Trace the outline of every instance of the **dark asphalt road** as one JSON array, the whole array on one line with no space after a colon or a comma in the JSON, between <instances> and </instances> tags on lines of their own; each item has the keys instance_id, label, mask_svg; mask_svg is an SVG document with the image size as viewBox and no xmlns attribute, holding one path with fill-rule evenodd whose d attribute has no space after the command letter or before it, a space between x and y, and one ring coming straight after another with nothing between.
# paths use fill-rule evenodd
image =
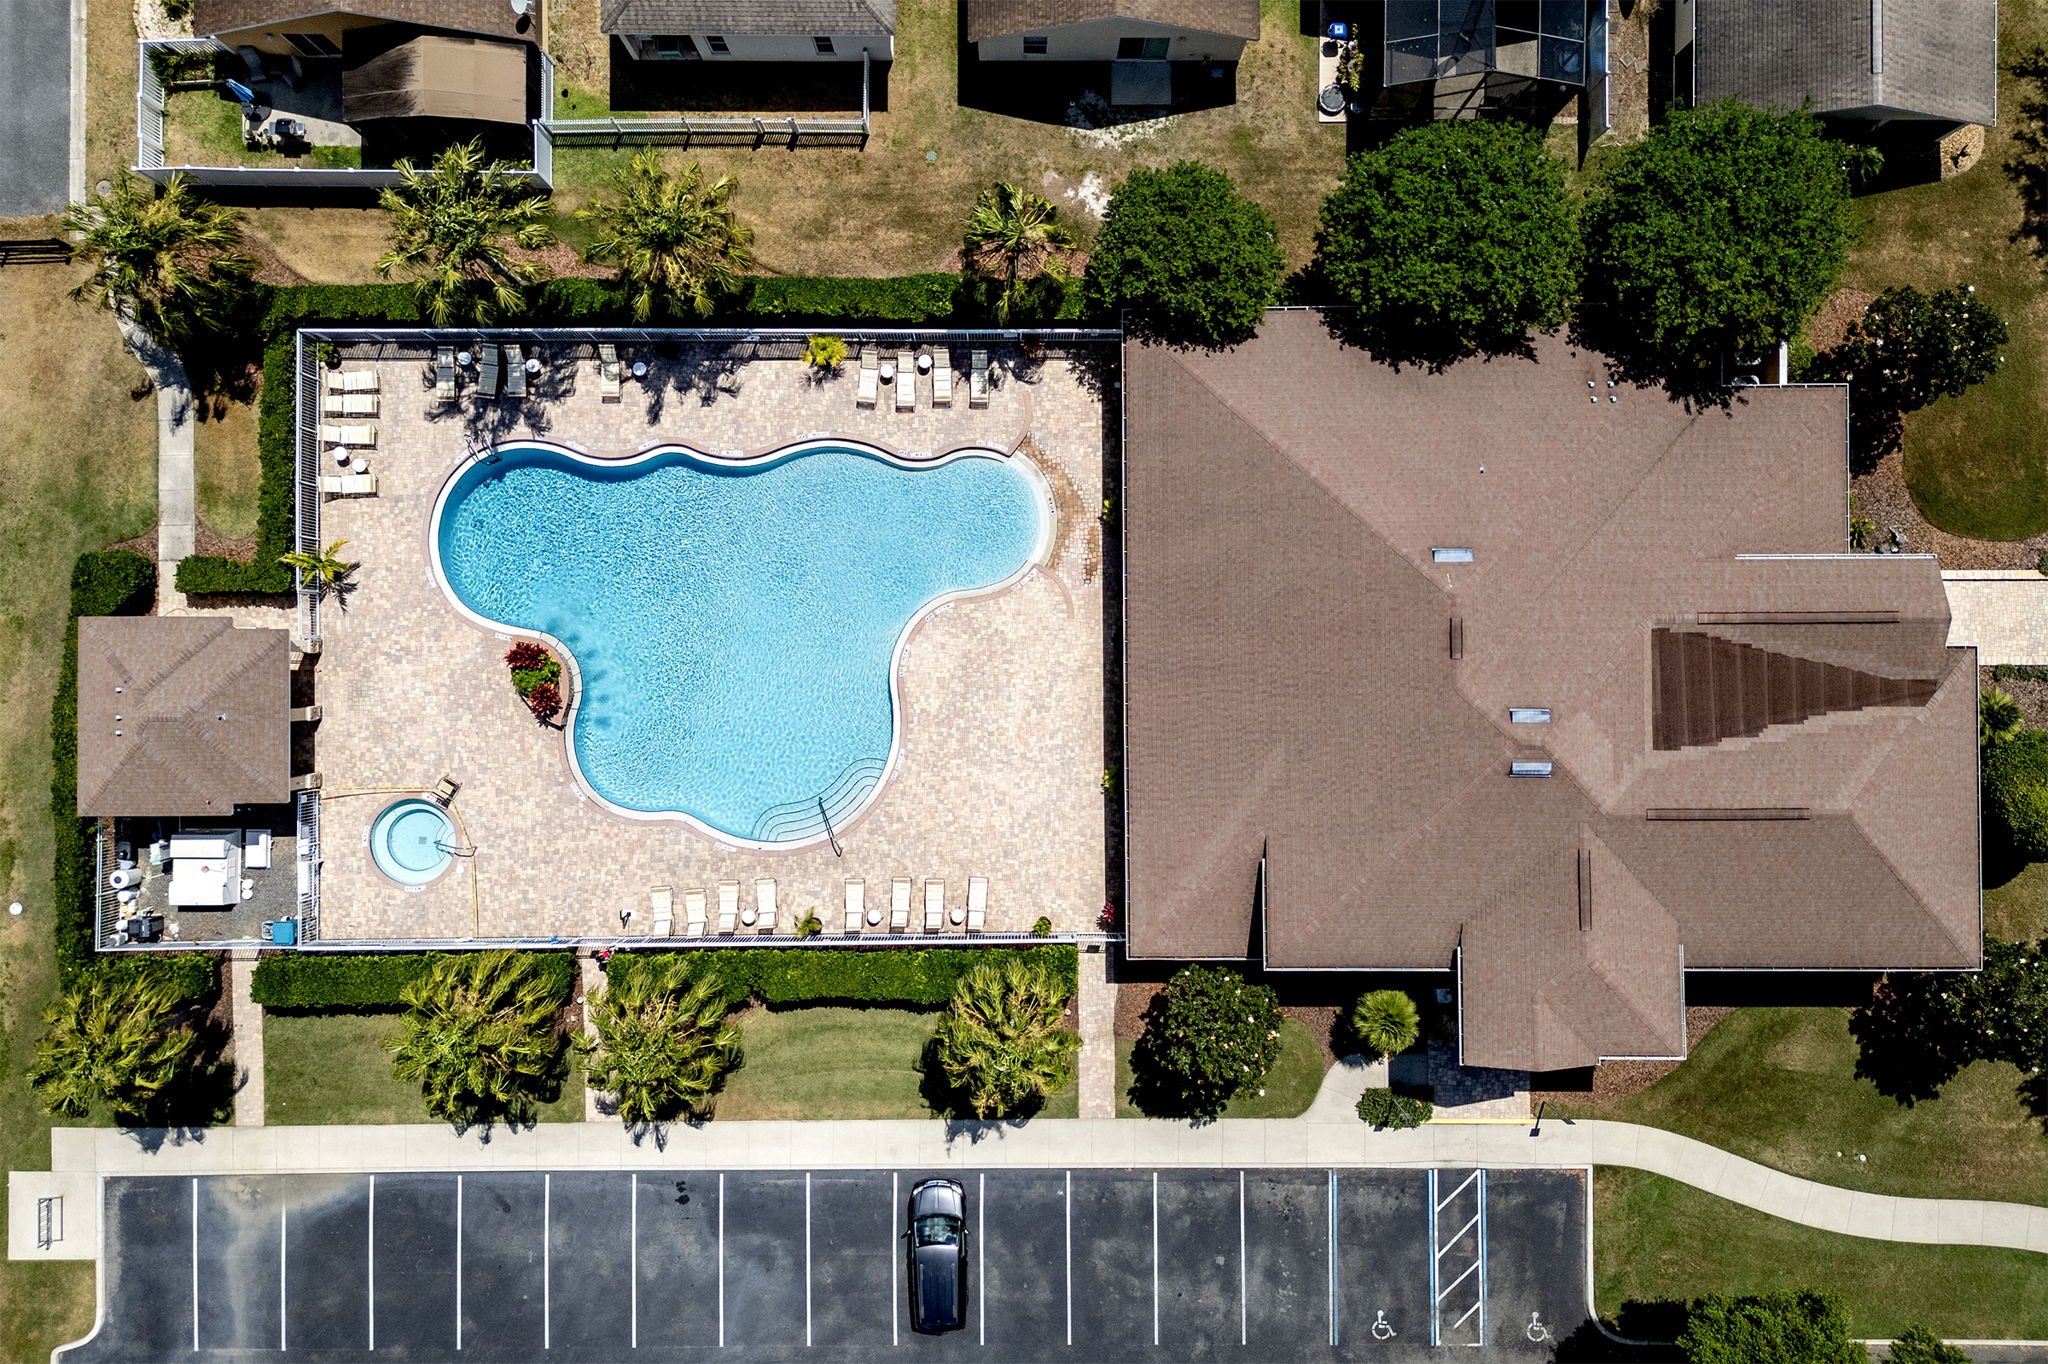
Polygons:
<instances>
[{"instance_id":1,"label":"dark asphalt road","mask_svg":"<svg viewBox=\"0 0 2048 1364\"><path fill-rule=\"evenodd\" d=\"M70 0L0 0L0 146L7 150L0 158L0 219L60 212L68 198L71 123Z\"/></svg>"}]
</instances>

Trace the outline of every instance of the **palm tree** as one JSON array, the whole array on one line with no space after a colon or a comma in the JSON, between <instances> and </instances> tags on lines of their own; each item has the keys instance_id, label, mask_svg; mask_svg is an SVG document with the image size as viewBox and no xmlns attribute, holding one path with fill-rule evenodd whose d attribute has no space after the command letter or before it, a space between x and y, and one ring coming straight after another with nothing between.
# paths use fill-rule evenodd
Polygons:
<instances>
[{"instance_id":1,"label":"palm tree","mask_svg":"<svg viewBox=\"0 0 2048 1364\"><path fill-rule=\"evenodd\" d=\"M353 565L338 559L337 552L349 542L344 539L330 543L323 551L292 551L280 556L279 563L297 570L303 575L324 586L335 582L351 570Z\"/></svg>"},{"instance_id":2,"label":"palm tree","mask_svg":"<svg viewBox=\"0 0 2048 1364\"><path fill-rule=\"evenodd\" d=\"M1994 686L1985 691L1980 700L1980 740L1986 747L2008 740L2020 732L2024 724L2024 714L2017 700L2005 691Z\"/></svg>"},{"instance_id":3,"label":"palm tree","mask_svg":"<svg viewBox=\"0 0 2048 1364\"><path fill-rule=\"evenodd\" d=\"M41 1015L50 1029L38 1040L27 1078L43 1095L47 1113L74 1119L85 1118L96 1104L106 1104L122 1122L145 1118L188 1071L197 1046L197 1035L178 1020L182 1000L175 986L149 973L112 977L96 974L61 994Z\"/></svg>"},{"instance_id":4,"label":"palm tree","mask_svg":"<svg viewBox=\"0 0 2048 1364\"><path fill-rule=\"evenodd\" d=\"M559 1082L565 1046L554 1025L561 1002L556 987L535 968L531 959L511 949L448 955L402 989L401 996L407 1006L401 1033L385 1045L395 1053L393 1073L401 1081L420 1084L429 1114L456 1123L527 1115L542 1091Z\"/></svg>"},{"instance_id":5,"label":"palm tree","mask_svg":"<svg viewBox=\"0 0 2048 1364\"><path fill-rule=\"evenodd\" d=\"M613 975L605 991L589 1000L589 1018L598 1033L595 1042L582 1043L588 1058L588 1082L616 1096L618 1117L629 1123L654 1123L702 1113L721 1076L739 1062L741 1030L727 1020L729 1004L723 979L714 972L692 981L682 958L671 956L630 963L631 969Z\"/></svg>"},{"instance_id":6,"label":"palm tree","mask_svg":"<svg viewBox=\"0 0 2048 1364\"><path fill-rule=\"evenodd\" d=\"M160 190L138 177L124 176L111 192L67 207L62 226L83 236L72 248L72 259L90 263L93 272L72 290L73 298L88 299L138 324L161 343L175 345L227 325L252 276L257 262L242 249L242 213L197 195L183 175L177 175Z\"/></svg>"},{"instance_id":7,"label":"palm tree","mask_svg":"<svg viewBox=\"0 0 2048 1364\"><path fill-rule=\"evenodd\" d=\"M997 322L1007 322L1013 309L1040 300L1048 285L1065 279L1067 272L1062 252L1076 248L1077 242L1071 231L1057 221L1058 208L1040 195L1004 181L981 191L969 215L962 254L967 269L985 281L992 291L991 308Z\"/></svg>"},{"instance_id":8,"label":"palm tree","mask_svg":"<svg viewBox=\"0 0 2048 1364\"><path fill-rule=\"evenodd\" d=\"M536 250L555 241L547 220L551 211L548 196L514 179L506 162L485 162L481 143L474 141L444 150L426 171L403 159L394 166L402 181L381 191L379 204L391 213L391 248L376 263L382 276L398 271L414 279L423 310L437 328L459 323L488 324L501 314L517 312L524 304L523 289L548 278L544 266L512 260L507 243Z\"/></svg>"},{"instance_id":9,"label":"palm tree","mask_svg":"<svg viewBox=\"0 0 2048 1364\"><path fill-rule=\"evenodd\" d=\"M979 964L963 975L933 1037L936 1059L954 1085L964 1090L969 1104L979 1117L1002 1116L1039 1101L1064 1088L1072 1079L1079 1036L1063 1026L1069 991L1046 967L1015 958Z\"/></svg>"},{"instance_id":10,"label":"palm tree","mask_svg":"<svg viewBox=\"0 0 2048 1364\"><path fill-rule=\"evenodd\" d=\"M653 313L710 315L719 297L739 289L744 272L754 267L753 229L739 222L730 204L738 182L729 173L704 185L698 164L693 161L678 175L669 175L654 152L643 151L615 176L618 200L596 200L575 215L598 225L600 234L584 255L589 262L616 263L636 320L647 321Z\"/></svg>"},{"instance_id":11,"label":"palm tree","mask_svg":"<svg viewBox=\"0 0 2048 1364\"><path fill-rule=\"evenodd\" d=\"M1419 1011L1413 999L1402 991L1389 989L1369 992L1352 1007L1350 1019L1354 1031L1365 1045L1380 1055L1391 1056L1406 1050L1415 1044L1419 1035Z\"/></svg>"}]
</instances>

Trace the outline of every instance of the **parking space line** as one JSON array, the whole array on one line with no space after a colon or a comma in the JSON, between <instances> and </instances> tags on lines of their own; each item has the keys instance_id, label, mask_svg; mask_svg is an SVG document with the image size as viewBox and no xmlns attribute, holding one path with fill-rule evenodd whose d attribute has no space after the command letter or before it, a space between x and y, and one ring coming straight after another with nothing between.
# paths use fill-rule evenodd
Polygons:
<instances>
[{"instance_id":1,"label":"parking space line","mask_svg":"<svg viewBox=\"0 0 2048 1364\"><path fill-rule=\"evenodd\" d=\"M1451 1237L1437 1252L1439 1256L1453 1249L1455 1245L1464 1235L1480 1222L1480 1215L1476 1214Z\"/></svg>"},{"instance_id":2,"label":"parking space line","mask_svg":"<svg viewBox=\"0 0 2048 1364\"><path fill-rule=\"evenodd\" d=\"M1240 1205L1239 1209L1240 1255L1240 1345L1248 1344L1248 1317L1247 1262L1246 1247L1246 1173L1240 1170Z\"/></svg>"},{"instance_id":3,"label":"parking space line","mask_svg":"<svg viewBox=\"0 0 2048 1364\"><path fill-rule=\"evenodd\" d=\"M1464 1313L1454 1324L1454 1326L1462 1326L1464 1322L1480 1309L1481 1303L1475 1301L1475 1304Z\"/></svg>"},{"instance_id":4,"label":"parking space line","mask_svg":"<svg viewBox=\"0 0 2048 1364\"><path fill-rule=\"evenodd\" d=\"M1437 1203L1436 1196L1439 1184L1438 1171L1432 1167L1427 1174L1427 1192L1430 1209L1428 1216L1430 1240L1432 1254L1429 1263L1429 1277L1432 1308L1430 1315L1430 1345L1436 1348L1440 1343L1439 1317L1435 1306L1439 1299L1437 1293L1441 1252L1438 1246L1437 1225L1437 1214L1441 1205Z\"/></svg>"},{"instance_id":5,"label":"parking space line","mask_svg":"<svg viewBox=\"0 0 2048 1364\"><path fill-rule=\"evenodd\" d=\"M1475 1346L1484 1346L1487 1338L1487 1315L1486 1306L1488 1298L1487 1275L1487 1232L1486 1209L1487 1204L1485 1172L1483 1168L1477 1172L1479 1180L1478 1241L1479 1293L1477 1306L1479 1317Z\"/></svg>"},{"instance_id":6,"label":"parking space line","mask_svg":"<svg viewBox=\"0 0 2048 1364\"><path fill-rule=\"evenodd\" d=\"M199 1180L194 1176L191 1180L191 1262L192 1330L192 1348L196 1353L200 1348L198 1242L199 1204Z\"/></svg>"},{"instance_id":7,"label":"parking space line","mask_svg":"<svg viewBox=\"0 0 2048 1364\"><path fill-rule=\"evenodd\" d=\"M1152 1178L1152 1278L1153 1300L1153 1343L1156 1347L1160 1342L1159 1273L1158 1226L1158 1172L1154 1170Z\"/></svg>"},{"instance_id":8,"label":"parking space line","mask_svg":"<svg viewBox=\"0 0 2048 1364\"><path fill-rule=\"evenodd\" d=\"M717 1244L718 1344L722 1349L725 1345L725 1298L724 1289L725 1273L724 1240L726 1175L721 1170L719 1177Z\"/></svg>"},{"instance_id":9,"label":"parking space line","mask_svg":"<svg viewBox=\"0 0 2048 1364\"><path fill-rule=\"evenodd\" d=\"M638 1175L632 1175L630 1181L629 1297L629 1332L630 1348L637 1348L637 1201Z\"/></svg>"},{"instance_id":10,"label":"parking space line","mask_svg":"<svg viewBox=\"0 0 2048 1364\"><path fill-rule=\"evenodd\" d=\"M1474 1170L1457 1188L1435 1205L1438 1211L1454 1199L1476 1180L1480 1177L1482 1170ZM1434 1178L1432 1178L1432 1197L1434 1188Z\"/></svg>"},{"instance_id":11,"label":"parking space line","mask_svg":"<svg viewBox=\"0 0 2048 1364\"><path fill-rule=\"evenodd\" d=\"M1072 1244L1071 1233L1072 1211L1072 1173L1070 1169L1065 1174L1066 1190L1064 1202L1065 1222L1065 1275L1066 1297L1066 1342L1070 1347L1073 1342L1072 1281Z\"/></svg>"},{"instance_id":12,"label":"parking space line","mask_svg":"<svg viewBox=\"0 0 2048 1364\"><path fill-rule=\"evenodd\" d=\"M1339 1345L1339 1303L1338 1222L1339 1193L1337 1172L1333 1170L1328 1174L1327 1237L1329 1342L1333 1347Z\"/></svg>"},{"instance_id":13,"label":"parking space line","mask_svg":"<svg viewBox=\"0 0 2048 1364\"><path fill-rule=\"evenodd\" d=\"M987 1246L985 1234L986 1192L986 1172L978 1174L977 1214L978 1222L976 1240L985 1266L987 1262ZM985 1268L981 1276L980 1291L977 1295L979 1307L979 1344L986 1346L986 1308L990 1282Z\"/></svg>"},{"instance_id":14,"label":"parking space line","mask_svg":"<svg viewBox=\"0 0 2048 1364\"><path fill-rule=\"evenodd\" d=\"M893 1346L900 1344L900 1262L902 1258L896 1228L897 1210L900 1206L900 1174L892 1171L891 1200L885 1229L889 1237L889 1259L891 1267L890 1312Z\"/></svg>"},{"instance_id":15,"label":"parking space line","mask_svg":"<svg viewBox=\"0 0 2048 1364\"><path fill-rule=\"evenodd\" d=\"M286 1309L287 1303L287 1255L288 1209L280 1206L279 1317L280 1352L288 1349Z\"/></svg>"},{"instance_id":16,"label":"parking space line","mask_svg":"<svg viewBox=\"0 0 2048 1364\"><path fill-rule=\"evenodd\" d=\"M366 1292L368 1349L373 1352L376 1347L375 1324L375 1262L374 1253L375 1175L371 1174L368 1179L368 1226L366 1238L367 1248L367 1285Z\"/></svg>"},{"instance_id":17,"label":"parking space line","mask_svg":"<svg viewBox=\"0 0 2048 1364\"><path fill-rule=\"evenodd\" d=\"M543 1349L551 1349L551 1174L544 1174L543 1224L542 1228L543 1290Z\"/></svg>"},{"instance_id":18,"label":"parking space line","mask_svg":"<svg viewBox=\"0 0 2048 1364\"><path fill-rule=\"evenodd\" d=\"M1439 1303L1462 1283L1467 1278L1471 1277L1479 1269L1479 1264L1477 1260L1436 1295ZM1465 1318L1461 1317L1458 1321L1462 1322Z\"/></svg>"},{"instance_id":19,"label":"parking space line","mask_svg":"<svg viewBox=\"0 0 2048 1364\"><path fill-rule=\"evenodd\" d=\"M456 1178L456 1198L455 1221L456 1243L455 1272L455 1348L459 1351L463 1348L462 1331L463 1247L462 1225L463 1221L463 1176L458 1174Z\"/></svg>"},{"instance_id":20,"label":"parking space line","mask_svg":"<svg viewBox=\"0 0 2048 1364\"><path fill-rule=\"evenodd\" d=\"M812 1174L808 1170L805 1175L805 1292L806 1348L813 1345L812 1333Z\"/></svg>"}]
</instances>

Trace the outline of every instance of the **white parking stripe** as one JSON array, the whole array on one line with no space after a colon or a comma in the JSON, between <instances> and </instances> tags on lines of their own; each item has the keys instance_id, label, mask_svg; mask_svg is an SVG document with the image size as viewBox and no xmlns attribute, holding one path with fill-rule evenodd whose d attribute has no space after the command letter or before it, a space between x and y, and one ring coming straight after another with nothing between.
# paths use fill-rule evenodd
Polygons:
<instances>
[{"instance_id":1,"label":"white parking stripe","mask_svg":"<svg viewBox=\"0 0 2048 1364\"><path fill-rule=\"evenodd\" d=\"M1480 1177L1482 1171L1474 1170L1459 1186L1435 1205L1438 1211L1454 1199L1476 1180Z\"/></svg>"},{"instance_id":2,"label":"white parking stripe","mask_svg":"<svg viewBox=\"0 0 2048 1364\"><path fill-rule=\"evenodd\" d=\"M893 1171L891 1200L885 1228L889 1237L889 1257L891 1268L890 1299L890 1316L892 1332L892 1346L900 1343L900 1263L902 1256L897 1233L897 1210L900 1206L900 1175Z\"/></svg>"},{"instance_id":3,"label":"white parking stripe","mask_svg":"<svg viewBox=\"0 0 2048 1364\"><path fill-rule=\"evenodd\" d=\"M1465 1279L1470 1277L1478 1271L1480 1263L1476 1260L1453 1281L1436 1294L1439 1303L1462 1283ZM1461 1323L1464 1318L1460 1318Z\"/></svg>"},{"instance_id":4,"label":"white parking stripe","mask_svg":"<svg viewBox=\"0 0 2048 1364\"><path fill-rule=\"evenodd\" d=\"M986 1265L987 1247L985 1235L986 1190L986 1175L984 1171L978 1176L977 1217L977 1231L976 1242L980 1249L979 1253ZM980 1291L976 1294L979 1307L979 1344L986 1346L986 1308L989 1286L988 1277L985 1268L981 1275Z\"/></svg>"},{"instance_id":5,"label":"white parking stripe","mask_svg":"<svg viewBox=\"0 0 2048 1364\"><path fill-rule=\"evenodd\" d=\"M724 1251L725 1173L721 1171L719 1177L717 1243L718 1344L722 1348L725 1344L725 1301L724 1290L725 1270Z\"/></svg>"},{"instance_id":6,"label":"white parking stripe","mask_svg":"<svg viewBox=\"0 0 2048 1364\"><path fill-rule=\"evenodd\" d=\"M1337 1228L1338 1208L1338 1175L1333 1169L1328 1176L1327 1236L1329 1342L1333 1346L1339 1345L1339 1274Z\"/></svg>"},{"instance_id":7,"label":"white parking stripe","mask_svg":"<svg viewBox=\"0 0 2048 1364\"><path fill-rule=\"evenodd\" d=\"M1070 1347L1073 1342L1072 1287L1072 1243L1071 1232L1072 1210L1072 1173L1069 1169L1066 1173L1066 1192L1064 1201L1065 1225L1066 1334L1066 1342Z\"/></svg>"},{"instance_id":8,"label":"white parking stripe","mask_svg":"<svg viewBox=\"0 0 2048 1364\"><path fill-rule=\"evenodd\" d=\"M455 1281L455 1348L459 1351L463 1348L462 1333L462 1289L463 1245L462 1215L463 1211L463 1176L458 1173L456 1182L455 1230L456 1234Z\"/></svg>"},{"instance_id":9,"label":"white parking stripe","mask_svg":"<svg viewBox=\"0 0 2048 1364\"><path fill-rule=\"evenodd\" d=\"M287 1285L287 1255L288 1209L280 1207L279 1316L280 1352L288 1350L286 1311Z\"/></svg>"},{"instance_id":10,"label":"white parking stripe","mask_svg":"<svg viewBox=\"0 0 2048 1364\"><path fill-rule=\"evenodd\" d=\"M543 1278L543 1349L551 1349L551 1174L544 1174L544 1194L542 1240Z\"/></svg>"},{"instance_id":11,"label":"white parking stripe","mask_svg":"<svg viewBox=\"0 0 2048 1364\"><path fill-rule=\"evenodd\" d=\"M1248 1303L1246 1243L1246 1173L1240 1170L1240 1247L1240 1345L1248 1344Z\"/></svg>"},{"instance_id":12,"label":"white parking stripe","mask_svg":"<svg viewBox=\"0 0 2048 1364\"><path fill-rule=\"evenodd\" d=\"M1439 1257L1455 1248L1457 1242L1480 1221L1480 1216L1476 1214L1451 1237L1437 1252Z\"/></svg>"},{"instance_id":13,"label":"white parking stripe","mask_svg":"<svg viewBox=\"0 0 2048 1364\"><path fill-rule=\"evenodd\" d=\"M1440 1275L1441 1252L1438 1246L1437 1214L1441 1205L1436 1202L1436 1192L1439 1186L1438 1171L1432 1167L1427 1173L1427 1196L1431 1206L1428 1218L1432 1254L1429 1264L1429 1282L1432 1305L1430 1316L1430 1345L1435 1348L1440 1342L1440 1315L1436 1309L1438 1298L1436 1291Z\"/></svg>"},{"instance_id":14,"label":"white parking stripe","mask_svg":"<svg viewBox=\"0 0 2048 1364\"><path fill-rule=\"evenodd\" d=\"M376 1347L375 1324L375 1269L374 1246L375 1175L371 1174L368 1181L367 1280L366 1303L367 1311L368 1349L373 1352Z\"/></svg>"},{"instance_id":15,"label":"white parking stripe","mask_svg":"<svg viewBox=\"0 0 2048 1364\"><path fill-rule=\"evenodd\" d=\"M1152 1179L1152 1243L1153 1343L1156 1347L1160 1342L1159 1269L1158 1232L1158 1174L1155 1170Z\"/></svg>"},{"instance_id":16,"label":"white parking stripe","mask_svg":"<svg viewBox=\"0 0 2048 1364\"><path fill-rule=\"evenodd\" d=\"M806 1343L807 1349L812 1345L812 1175L808 1170L805 1176L805 1297Z\"/></svg>"},{"instance_id":17,"label":"white parking stripe","mask_svg":"<svg viewBox=\"0 0 2048 1364\"><path fill-rule=\"evenodd\" d=\"M629 1318L630 1348L637 1348L637 1202L638 1176L631 1177L630 1192L629 1292Z\"/></svg>"}]
</instances>

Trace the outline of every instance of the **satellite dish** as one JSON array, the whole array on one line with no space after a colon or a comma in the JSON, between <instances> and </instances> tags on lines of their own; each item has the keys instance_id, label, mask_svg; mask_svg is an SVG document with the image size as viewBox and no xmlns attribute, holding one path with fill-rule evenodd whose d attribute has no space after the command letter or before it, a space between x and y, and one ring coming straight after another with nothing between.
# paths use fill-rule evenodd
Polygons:
<instances>
[{"instance_id":1,"label":"satellite dish","mask_svg":"<svg viewBox=\"0 0 2048 1364\"><path fill-rule=\"evenodd\" d=\"M531 15L533 7L533 0L510 0L510 6L515 18L525 18Z\"/></svg>"}]
</instances>

